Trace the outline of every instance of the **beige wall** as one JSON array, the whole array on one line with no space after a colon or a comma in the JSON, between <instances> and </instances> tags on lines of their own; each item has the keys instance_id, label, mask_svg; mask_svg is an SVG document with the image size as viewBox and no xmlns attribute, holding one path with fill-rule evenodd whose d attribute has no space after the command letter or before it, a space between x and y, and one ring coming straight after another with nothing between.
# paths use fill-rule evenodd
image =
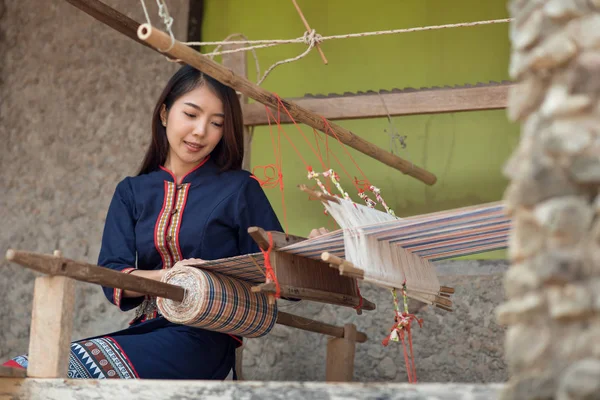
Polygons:
<instances>
[{"instance_id":1,"label":"beige wall","mask_svg":"<svg viewBox=\"0 0 600 400\"><path fill-rule=\"evenodd\" d=\"M0 52L2 56L0 82L0 168L0 219L0 251L2 255L10 248L48 253L59 248L66 257L96 263L105 214L117 182L127 175L134 174L149 140L150 117L158 94L176 67L155 52L114 31L62 0L0 0ZM3 261L0 268L0 360L27 350L31 293L34 273ZM98 286L78 285L77 313L74 337L79 338L121 328L129 316L116 311L105 299ZM174 27L177 37L184 37L187 30L187 1L177 1L170 11L175 20ZM104 1L138 22L144 21L144 15L139 1L112 1ZM146 1L152 16L156 16L155 1Z\"/></svg>"}]
</instances>

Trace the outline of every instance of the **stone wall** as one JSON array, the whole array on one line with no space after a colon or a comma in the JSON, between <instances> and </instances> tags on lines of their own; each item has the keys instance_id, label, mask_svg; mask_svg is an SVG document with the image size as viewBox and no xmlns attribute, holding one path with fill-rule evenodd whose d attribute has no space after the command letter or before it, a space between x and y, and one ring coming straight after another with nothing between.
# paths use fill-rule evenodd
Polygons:
<instances>
[{"instance_id":1,"label":"stone wall","mask_svg":"<svg viewBox=\"0 0 600 400\"><path fill-rule=\"evenodd\" d=\"M96 263L104 217L116 183L125 176L134 174L149 137L149 124L154 100L166 80L176 68L156 53L113 31L61 0L40 0L0 1L0 85L0 157L2 194L0 198L0 251L2 255L10 248L49 253L59 248L66 257ZM420 314L424 319L424 329L414 328L414 342L418 377L422 382L500 382L507 379L502 352L503 330L494 323L493 310L503 299L500 273L506 265L490 262L451 262L438 265L444 283L455 288L456 311L426 310ZM352 321L369 336L369 341L358 346L355 378L361 381L406 381L401 345L393 343L385 349L380 343L391 324L393 315L389 293L378 288L366 287L362 294L378 304L378 310L358 316L354 311L313 303L286 304L281 307L286 311L341 325ZM324 379L326 337L278 326L268 338L248 340L244 354L245 379L319 381ZM18 266L0 261L0 361L27 351L33 281L35 274ZM78 283L74 340L122 328L132 315L118 311L106 301L98 287ZM105 1L139 22L144 19L139 2ZM185 33L186 7L171 7L177 37ZM153 2L146 2L154 16Z\"/></svg>"},{"instance_id":2,"label":"stone wall","mask_svg":"<svg viewBox=\"0 0 600 400\"><path fill-rule=\"evenodd\" d=\"M509 8L513 22L511 28L512 51L510 74L520 85L510 95L509 116L522 125L522 138L503 173L511 180L505 195L507 210L514 216L509 255L512 263L506 279L507 302L498 309L499 322L508 325L506 337L506 353L511 379L502 399L585 399L598 398L600 391L600 198L600 134L598 128L600 121L600 1L531 1L511 0Z\"/></svg>"}]
</instances>

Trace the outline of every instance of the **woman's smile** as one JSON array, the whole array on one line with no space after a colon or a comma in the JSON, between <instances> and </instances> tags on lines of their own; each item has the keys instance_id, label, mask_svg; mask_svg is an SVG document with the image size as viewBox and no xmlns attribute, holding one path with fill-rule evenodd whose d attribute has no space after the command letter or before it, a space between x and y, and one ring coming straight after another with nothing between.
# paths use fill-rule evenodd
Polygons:
<instances>
[{"instance_id":1,"label":"woman's smile","mask_svg":"<svg viewBox=\"0 0 600 400\"><path fill-rule=\"evenodd\" d=\"M187 151L194 153L201 151L205 146L201 145L198 143L193 142L184 140L183 142L187 149Z\"/></svg>"}]
</instances>

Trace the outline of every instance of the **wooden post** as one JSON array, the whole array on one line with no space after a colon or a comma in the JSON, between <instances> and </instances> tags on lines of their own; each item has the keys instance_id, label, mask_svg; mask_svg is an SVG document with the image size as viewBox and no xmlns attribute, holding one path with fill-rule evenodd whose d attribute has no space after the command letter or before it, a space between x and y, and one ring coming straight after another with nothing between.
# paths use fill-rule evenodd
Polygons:
<instances>
[{"instance_id":1,"label":"wooden post","mask_svg":"<svg viewBox=\"0 0 600 400\"><path fill-rule=\"evenodd\" d=\"M67 376L73 320L75 290L74 279L62 276L42 276L35 279L29 348L29 364L26 372L29 377L44 378L66 378ZM54 255L60 258L60 251L55 251Z\"/></svg>"},{"instance_id":2,"label":"wooden post","mask_svg":"<svg viewBox=\"0 0 600 400\"><path fill-rule=\"evenodd\" d=\"M245 50L240 52L224 54L222 56L222 65L230 70L235 74L247 78L247 58ZM242 168L248 171L251 171L251 146L252 138L250 128L246 125L244 125L243 135L244 137L244 155ZM231 45L224 45L222 50L232 50L244 47L238 44L233 44ZM240 92L239 97L242 108L248 103L248 97Z\"/></svg>"},{"instance_id":3,"label":"wooden post","mask_svg":"<svg viewBox=\"0 0 600 400\"><path fill-rule=\"evenodd\" d=\"M355 324L346 324L344 327L344 338L332 338L328 339L327 348L326 371L326 382L351 382L353 379L355 352L357 331Z\"/></svg>"}]
</instances>

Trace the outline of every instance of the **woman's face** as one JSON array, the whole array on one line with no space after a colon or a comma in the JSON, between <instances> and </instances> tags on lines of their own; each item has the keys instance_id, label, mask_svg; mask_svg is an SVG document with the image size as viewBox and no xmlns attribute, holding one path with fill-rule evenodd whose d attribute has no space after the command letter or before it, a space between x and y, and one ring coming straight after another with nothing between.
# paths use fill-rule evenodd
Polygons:
<instances>
[{"instance_id":1,"label":"woman's face","mask_svg":"<svg viewBox=\"0 0 600 400\"><path fill-rule=\"evenodd\" d=\"M161 119L166 128L169 145L169 152L168 159L171 163L178 162L188 165L197 165L209 155L217 145L223 136L224 111L222 102L211 90L206 83L182 96L175 101L167 114L164 105L161 114Z\"/></svg>"}]
</instances>

